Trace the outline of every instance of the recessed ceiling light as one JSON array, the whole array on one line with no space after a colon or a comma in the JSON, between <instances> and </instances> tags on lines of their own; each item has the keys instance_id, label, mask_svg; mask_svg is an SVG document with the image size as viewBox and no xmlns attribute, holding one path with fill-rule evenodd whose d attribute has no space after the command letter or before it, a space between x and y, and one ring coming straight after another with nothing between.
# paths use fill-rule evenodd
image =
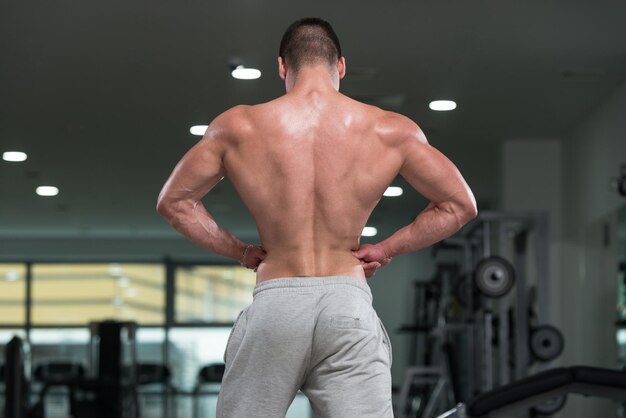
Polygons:
<instances>
[{"instance_id":1,"label":"recessed ceiling light","mask_svg":"<svg viewBox=\"0 0 626 418\"><path fill-rule=\"evenodd\" d=\"M391 186L386 189L386 190L383 195L389 197L395 197L400 196L403 194L403 190L401 187Z\"/></svg>"},{"instance_id":2,"label":"recessed ceiling light","mask_svg":"<svg viewBox=\"0 0 626 418\"><path fill-rule=\"evenodd\" d=\"M238 65L232 72L232 76L237 79L248 80L257 79L261 77L261 71L257 69L253 68L247 68L242 65Z\"/></svg>"},{"instance_id":3,"label":"recessed ceiling light","mask_svg":"<svg viewBox=\"0 0 626 418\"><path fill-rule=\"evenodd\" d=\"M51 186L41 186L37 187L36 192L39 196L55 196L59 193L59 189L57 187Z\"/></svg>"},{"instance_id":4,"label":"recessed ceiling light","mask_svg":"<svg viewBox=\"0 0 626 418\"><path fill-rule=\"evenodd\" d=\"M196 126L192 126L189 131L193 135L202 136L205 134L206 130L208 127L208 125L194 125Z\"/></svg>"},{"instance_id":5,"label":"recessed ceiling light","mask_svg":"<svg viewBox=\"0 0 626 418\"><path fill-rule=\"evenodd\" d=\"M457 106L455 102L450 100L438 100L434 101L431 101L429 105L430 109L436 111L447 111L454 110Z\"/></svg>"},{"instance_id":6,"label":"recessed ceiling light","mask_svg":"<svg viewBox=\"0 0 626 418\"><path fill-rule=\"evenodd\" d=\"M372 237L376 235L377 235L377 228L368 226L366 226L363 230L362 234L360 235L367 237Z\"/></svg>"},{"instance_id":7,"label":"recessed ceiling light","mask_svg":"<svg viewBox=\"0 0 626 418\"><path fill-rule=\"evenodd\" d=\"M27 154L23 152L15 151L9 151L3 153L3 160L11 162L21 162L26 160L27 158Z\"/></svg>"}]
</instances>

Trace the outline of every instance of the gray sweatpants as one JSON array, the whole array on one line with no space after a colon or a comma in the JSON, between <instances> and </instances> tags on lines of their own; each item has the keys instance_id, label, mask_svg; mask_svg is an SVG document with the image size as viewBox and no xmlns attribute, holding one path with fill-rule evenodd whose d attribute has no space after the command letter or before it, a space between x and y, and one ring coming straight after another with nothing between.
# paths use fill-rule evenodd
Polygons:
<instances>
[{"instance_id":1,"label":"gray sweatpants","mask_svg":"<svg viewBox=\"0 0 626 418\"><path fill-rule=\"evenodd\" d=\"M372 304L372 295L368 285L353 277L327 276L271 279L256 285L253 292L253 302L241 311L235 322L224 353L225 371L217 403L217 418L283 418L299 389L310 401L316 418L393 418L391 394L391 373L392 351L388 335Z\"/></svg>"}]
</instances>

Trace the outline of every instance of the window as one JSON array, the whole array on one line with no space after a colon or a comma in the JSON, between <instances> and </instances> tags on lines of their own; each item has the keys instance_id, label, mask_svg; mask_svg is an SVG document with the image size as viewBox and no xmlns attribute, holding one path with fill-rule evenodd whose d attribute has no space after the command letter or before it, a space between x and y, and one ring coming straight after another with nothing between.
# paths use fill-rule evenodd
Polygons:
<instances>
[{"instance_id":1,"label":"window","mask_svg":"<svg viewBox=\"0 0 626 418\"><path fill-rule=\"evenodd\" d=\"M165 267L159 264L34 264L32 268L32 325L85 325L90 321L107 319L128 320L144 325L164 324L165 285Z\"/></svg>"},{"instance_id":2,"label":"window","mask_svg":"<svg viewBox=\"0 0 626 418\"><path fill-rule=\"evenodd\" d=\"M9 324L14 325L23 325L25 322L25 305L26 286L25 282L26 278L26 266L23 264L0 264L0 324L5 325Z\"/></svg>"},{"instance_id":3,"label":"window","mask_svg":"<svg viewBox=\"0 0 626 418\"><path fill-rule=\"evenodd\" d=\"M231 322L235 320L239 311L252 302L252 294L256 281L256 274L251 270L238 266L190 266L188 267L177 267L176 272L175 320L179 323L202 322Z\"/></svg>"},{"instance_id":4,"label":"window","mask_svg":"<svg viewBox=\"0 0 626 418\"><path fill-rule=\"evenodd\" d=\"M175 328L170 331L169 339L170 341L170 366L173 372L173 382L178 388L191 391L196 383L199 371L203 367L212 364L223 363L223 357L229 334L231 329L227 327L212 327L210 328Z\"/></svg>"}]
</instances>

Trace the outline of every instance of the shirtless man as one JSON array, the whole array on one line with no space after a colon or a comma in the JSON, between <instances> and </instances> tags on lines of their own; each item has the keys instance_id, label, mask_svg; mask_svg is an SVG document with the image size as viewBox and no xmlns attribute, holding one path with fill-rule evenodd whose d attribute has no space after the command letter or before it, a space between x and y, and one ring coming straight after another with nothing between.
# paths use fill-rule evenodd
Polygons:
<instances>
[{"instance_id":1,"label":"shirtless man","mask_svg":"<svg viewBox=\"0 0 626 418\"><path fill-rule=\"evenodd\" d=\"M354 101L337 91L347 69L336 34L328 23L319 19L303 19L292 24L283 35L277 67L288 93L266 104L234 107L217 117L209 126L203 138L179 162L160 193L157 208L176 230L207 250L235 260L258 273L252 304L241 311L235 322L224 355L226 367L217 406L217 418L282 418L299 389L308 397L317 418L392 418L390 369L392 356L389 338L372 305L372 297L366 279L396 256L425 248L455 233L477 214L476 203L470 189L453 163L429 144L419 127L406 117ZM360 237L367 220L383 193L398 174L431 203L409 224L375 245L359 245ZM227 175L255 220L262 246L248 245L217 225L199 200Z\"/></svg>"}]
</instances>

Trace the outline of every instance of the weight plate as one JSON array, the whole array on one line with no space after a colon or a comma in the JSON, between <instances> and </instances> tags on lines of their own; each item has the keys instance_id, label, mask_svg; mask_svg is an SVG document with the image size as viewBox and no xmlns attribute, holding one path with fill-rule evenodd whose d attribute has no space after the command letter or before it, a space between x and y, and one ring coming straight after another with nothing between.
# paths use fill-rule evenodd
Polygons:
<instances>
[{"instance_id":1,"label":"weight plate","mask_svg":"<svg viewBox=\"0 0 626 418\"><path fill-rule=\"evenodd\" d=\"M461 275L457 280L453 288L454 294L456 298L460 305L464 308L469 308L467 301L467 290L468 286L471 287L471 291L472 305L471 309L476 310L480 307L481 300L480 295L477 291L474 283L470 275L470 279L466 275Z\"/></svg>"},{"instance_id":2,"label":"weight plate","mask_svg":"<svg viewBox=\"0 0 626 418\"><path fill-rule=\"evenodd\" d=\"M549 416L561 410L565 405L568 397L564 394L547 400L537 405L532 408L533 413L538 416Z\"/></svg>"},{"instance_id":3,"label":"weight plate","mask_svg":"<svg viewBox=\"0 0 626 418\"><path fill-rule=\"evenodd\" d=\"M530 351L533 357L538 360L544 362L550 361L558 357L562 352L564 348L564 338L561 332L555 327L548 325L542 325L532 330L530 337Z\"/></svg>"},{"instance_id":4,"label":"weight plate","mask_svg":"<svg viewBox=\"0 0 626 418\"><path fill-rule=\"evenodd\" d=\"M511 289L515 282L515 273L512 265L504 258L496 256L492 256L484 259L479 262L475 270L474 280L477 287L481 293L490 298L498 298L507 294Z\"/></svg>"}]
</instances>

